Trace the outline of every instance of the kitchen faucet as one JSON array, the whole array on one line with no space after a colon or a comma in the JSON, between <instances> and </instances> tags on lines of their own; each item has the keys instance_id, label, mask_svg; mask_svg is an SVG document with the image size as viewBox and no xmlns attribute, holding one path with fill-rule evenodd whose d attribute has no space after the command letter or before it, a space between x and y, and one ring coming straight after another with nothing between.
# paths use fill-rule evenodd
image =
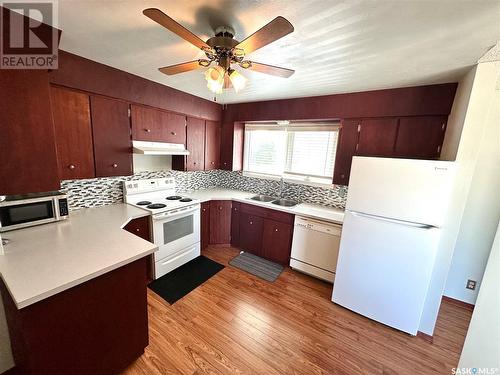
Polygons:
<instances>
[{"instance_id":1,"label":"kitchen faucet","mask_svg":"<svg viewBox=\"0 0 500 375\"><path fill-rule=\"evenodd\" d=\"M284 180L283 175L280 179L279 196L279 198L282 198L283 197L284 185Z\"/></svg>"}]
</instances>

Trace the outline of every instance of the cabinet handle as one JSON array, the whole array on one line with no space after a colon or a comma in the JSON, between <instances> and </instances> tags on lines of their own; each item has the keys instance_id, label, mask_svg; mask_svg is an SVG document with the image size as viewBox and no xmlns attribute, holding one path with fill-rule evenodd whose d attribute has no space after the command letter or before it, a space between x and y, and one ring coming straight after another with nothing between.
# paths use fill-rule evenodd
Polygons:
<instances>
[{"instance_id":1,"label":"cabinet handle","mask_svg":"<svg viewBox=\"0 0 500 375\"><path fill-rule=\"evenodd\" d=\"M144 129L145 132L150 133L151 131L151 129Z\"/></svg>"},{"instance_id":2,"label":"cabinet handle","mask_svg":"<svg viewBox=\"0 0 500 375\"><path fill-rule=\"evenodd\" d=\"M227 164L227 162L224 162L223 165L226 166Z\"/></svg>"},{"instance_id":3,"label":"cabinet handle","mask_svg":"<svg viewBox=\"0 0 500 375\"><path fill-rule=\"evenodd\" d=\"M140 232L140 229L138 228L136 228L136 232Z\"/></svg>"},{"instance_id":4,"label":"cabinet handle","mask_svg":"<svg viewBox=\"0 0 500 375\"><path fill-rule=\"evenodd\" d=\"M207 210L204 208L201 210L204 212Z\"/></svg>"},{"instance_id":5,"label":"cabinet handle","mask_svg":"<svg viewBox=\"0 0 500 375\"><path fill-rule=\"evenodd\" d=\"M216 163L213 161L210 163L213 165Z\"/></svg>"},{"instance_id":6,"label":"cabinet handle","mask_svg":"<svg viewBox=\"0 0 500 375\"><path fill-rule=\"evenodd\" d=\"M222 206L219 206L219 210L222 210Z\"/></svg>"},{"instance_id":7,"label":"cabinet handle","mask_svg":"<svg viewBox=\"0 0 500 375\"><path fill-rule=\"evenodd\" d=\"M118 166L118 164L114 163L112 165L113 168L117 168Z\"/></svg>"},{"instance_id":8,"label":"cabinet handle","mask_svg":"<svg viewBox=\"0 0 500 375\"><path fill-rule=\"evenodd\" d=\"M171 135L175 135L174 136L178 134L175 132L171 132Z\"/></svg>"},{"instance_id":9,"label":"cabinet handle","mask_svg":"<svg viewBox=\"0 0 500 375\"><path fill-rule=\"evenodd\" d=\"M234 211L237 211L237 208L235 206Z\"/></svg>"},{"instance_id":10,"label":"cabinet handle","mask_svg":"<svg viewBox=\"0 0 500 375\"><path fill-rule=\"evenodd\" d=\"M75 165L73 164L71 164L67 167L71 170L74 170L75 169Z\"/></svg>"},{"instance_id":11,"label":"cabinet handle","mask_svg":"<svg viewBox=\"0 0 500 375\"><path fill-rule=\"evenodd\" d=\"M250 221L249 224L252 225L253 225L253 221Z\"/></svg>"},{"instance_id":12,"label":"cabinet handle","mask_svg":"<svg viewBox=\"0 0 500 375\"><path fill-rule=\"evenodd\" d=\"M278 232L278 229L276 228L273 230L276 232Z\"/></svg>"},{"instance_id":13,"label":"cabinet handle","mask_svg":"<svg viewBox=\"0 0 500 375\"><path fill-rule=\"evenodd\" d=\"M342 180L343 179L345 178L345 174L341 174L340 176Z\"/></svg>"},{"instance_id":14,"label":"cabinet handle","mask_svg":"<svg viewBox=\"0 0 500 375\"><path fill-rule=\"evenodd\" d=\"M193 165L196 165L197 163L198 162L193 162Z\"/></svg>"}]
</instances>

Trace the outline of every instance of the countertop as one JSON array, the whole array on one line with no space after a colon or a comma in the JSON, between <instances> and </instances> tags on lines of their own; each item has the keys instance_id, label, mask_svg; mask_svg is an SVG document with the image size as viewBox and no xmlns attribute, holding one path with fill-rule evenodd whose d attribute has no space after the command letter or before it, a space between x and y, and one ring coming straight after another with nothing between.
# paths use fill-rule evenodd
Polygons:
<instances>
[{"instance_id":1,"label":"countertop","mask_svg":"<svg viewBox=\"0 0 500 375\"><path fill-rule=\"evenodd\" d=\"M0 273L16 305L20 309L125 265L150 254L157 250L157 246L141 238L122 229L131 219L150 215L147 211L122 203L95 208L89 208L71 212L69 218L63 221L2 233L2 237L11 241L4 247L5 254L0 256Z\"/></svg>"},{"instance_id":2,"label":"countertop","mask_svg":"<svg viewBox=\"0 0 500 375\"><path fill-rule=\"evenodd\" d=\"M281 211L314 219L327 221L340 224L343 222L344 214L344 210L336 208L332 208L314 204L302 203L292 207L284 207L273 204L269 202L260 202L249 199L249 198L257 194L243 191L228 189L213 188L209 189L202 189L182 194L194 199L198 199L203 202L214 200L233 200L244 203Z\"/></svg>"}]
</instances>

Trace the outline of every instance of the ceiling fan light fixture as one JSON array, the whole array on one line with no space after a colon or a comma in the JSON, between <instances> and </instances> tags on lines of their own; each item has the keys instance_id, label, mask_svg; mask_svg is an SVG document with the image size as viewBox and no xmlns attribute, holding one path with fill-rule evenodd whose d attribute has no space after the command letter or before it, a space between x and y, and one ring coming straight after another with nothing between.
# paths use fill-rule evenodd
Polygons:
<instances>
[{"instance_id":1,"label":"ceiling fan light fixture","mask_svg":"<svg viewBox=\"0 0 500 375\"><path fill-rule=\"evenodd\" d=\"M215 93L221 93L223 88L225 71L221 66L216 66L208 69L205 73L205 78L207 82L207 86L209 90Z\"/></svg>"},{"instance_id":2,"label":"ceiling fan light fixture","mask_svg":"<svg viewBox=\"0 0 500 375\"><path fill-rule=\"evenodd\" d=\"M247 69L251 67L252 65L251 61L247 60L240 62L239 64L242 68Z\"/></svg>"},{"instance_id":3,"label":"ceiling fan light fixture","mask_svg":"<svg viewBox=\"0 0 500 375\"><path fill-rule=\"evenodd\" d=\"M235 70L231 70L229 73L229 77L234 88L236 92L238 92L243 89L245 88L247 79L245 77Z\"/></svg>"}]
</instances>

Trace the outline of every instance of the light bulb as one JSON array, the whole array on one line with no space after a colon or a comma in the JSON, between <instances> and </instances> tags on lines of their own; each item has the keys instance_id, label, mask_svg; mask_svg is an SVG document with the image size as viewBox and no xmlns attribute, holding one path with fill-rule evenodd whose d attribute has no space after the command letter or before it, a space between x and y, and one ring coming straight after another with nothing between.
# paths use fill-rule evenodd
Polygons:
<instances>
[{"instance_id":1,"label":"light bulb","mask_svg":"<svg viewBox=\"0 0 500 375\"><path fill-rule=\"evenodd\" d=\"M208 69L205 73L205 78L207 81L207 86L212 92L217 93L221 93L223 88L225 71L221 66L215 66L217 67L212 67Z\"/></svg>"},{"instance_id":2,"label":"light bulb","mask_svg":"<svg viewBox=\"0 0 500 375\"><path fill-rule=\"evenodd\" d=\"M246 84L247 79L242 75L236 71L234 70L230 72L229 77L233 86L234 87L236 92L238 92L244 88Z\"/></svg>"}]
</instances>

